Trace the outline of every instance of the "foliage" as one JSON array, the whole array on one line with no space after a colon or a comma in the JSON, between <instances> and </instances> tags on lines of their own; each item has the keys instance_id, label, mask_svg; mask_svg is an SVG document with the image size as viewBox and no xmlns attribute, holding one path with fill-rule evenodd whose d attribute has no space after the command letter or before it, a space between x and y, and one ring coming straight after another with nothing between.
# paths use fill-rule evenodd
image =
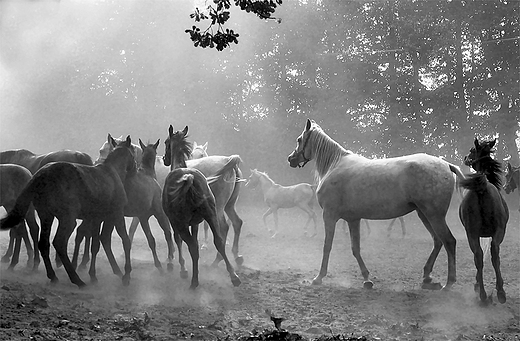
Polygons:
<instances>
[{"instance_id":1,"label":"foliage","mask_svg":"<svg viewBox=\"0 0 520 341\"><path fill-rule=\"evenodd\" d=\"M219 52L230 46L231 43L238 44L238 40L239 34L230 29L224 29L223 25L229 20L230 14L231 0L213 0L214 5L207 5L207 14L200 11L198 7L190 16L195 22L199 22L208 20L212 23L203 31L198 27L193 25L191 29L184 30L190 35L195 47L204 47L216 48ZM235 6L248 13L252 12L262 19L277 19L272 17L277 6L282 4L282 0L234 0ZM216 25L216 31L213 29ZM279 23L282 20L278 19Z\"/></svg>"}]
</instances>

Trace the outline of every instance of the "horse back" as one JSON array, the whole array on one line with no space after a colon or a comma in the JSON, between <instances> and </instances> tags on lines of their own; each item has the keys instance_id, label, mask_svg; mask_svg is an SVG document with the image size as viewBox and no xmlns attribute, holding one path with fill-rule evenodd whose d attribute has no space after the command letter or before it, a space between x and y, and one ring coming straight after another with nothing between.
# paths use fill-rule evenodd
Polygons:
<instances>
[{"instance_id":1,"label":"horse back","mask_svg":"<svg viewBox=\"0 0 520 341\"><path fill-rule=\"evenodd\" d=\"M447 211L454 188L454 178L448 163L437 157L425 154L415 154L393 158L377 159L370 159L354 154L350 154L343 157L334 168L323 177L318 185L317 192L318 201L321 207L328 207L336 210L338 216L348 216L353 218L380 219L388 219L409 213L418 207L435 211ZM378 206L378 211L372 208Z\"/></svg>"},{"instance_id":2,"label":"horse back","mask_svg":"<svg viewBox=\"0 0 520 341\"><path fill-rule=\"evenodd\" d=\"M33 187L37 193L34 202L36 208L43 207L58 216L64 207L76 211L79 218L85 216L110 214L123 208L127 201L123 185L116 171L103 165L91 166L66 162L52 162L42 167L33 177L31 181L35 183Z\"/></svg>"},{"instance_id":3,"label":"horse back","mask_svg":"<svg viewBox=\"0 0 520 341\"><path fill-rule=\"evenodd\" d=\"M37 155L25 149L16 149L4 151L0 153L0 164L5 164L7 163L12 164L16 164L22 166L26 168L33 174L38 170L40 161Z\"/></svg>"},{"instance_id":4,"label":"horse back","mask_svg":"<svg viewBox=\"0 0 520 341\"><path fill-rule=\"evenodd\" d=\"M69 150L62 150L58 151L51 152L39 156L40 161L39 166L40 168L47 164L51 162L58 162L58 161L74 163L92 166L93 162L92 158L87 154L82 152Z\"/></svg>"},{"instance_id":5,"label":"horse back","mask_svg":"<svg viewBox=\"0 0 520 341\"><path fill-rule=\"evenodd\" d=\"M23 189L31 179L32 175L29 170L22 166L14 164L0 164L0 206L4 206L8 210L9 208L5 206L13 205L19 195Z\"/></svg>"}]
</instances>

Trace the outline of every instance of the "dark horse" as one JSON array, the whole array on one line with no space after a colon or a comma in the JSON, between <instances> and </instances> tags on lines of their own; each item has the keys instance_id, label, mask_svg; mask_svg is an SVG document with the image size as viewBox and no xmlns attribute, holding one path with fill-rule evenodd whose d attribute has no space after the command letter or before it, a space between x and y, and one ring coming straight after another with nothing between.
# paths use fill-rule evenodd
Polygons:
<instances>
[{"instance_id":1,"label":"dark horse","mask_svg":"<svg viewBox=\"0 0 520 341\"><path fill-rule=\"evenodd\" d=\"M497 140L480 142L476 138L473 146L463 162L474 169L477 173L468 175L467 179L460 181L460 186L467 190L459 208L459 214L461 221L465 228L470 248L474 255L474 260L477 270L475 290L479 292L481 301L485 302L487 298L483 281L483 252L479 242L481 237L491 237L491 260L495 270L497 295L499 302L504 303L506 299L500 267L499 249L505 235L506 227L509 216L508 207L500 191L502 185L501 180L501 163L491 158L490 154Z\"/></svg>"},{"instance_id":2,"label":"dark horse","mask_svg":"<svg viewBox=\"0 0 520 341\"><path fill-rule=\"evenodd\" d=\"M456 280L456 241L448 227L445 220L454 188L453 172L463 179L464 177L459 168L437 157L425 154L417 154L385 159L369 159L345 149L330 137L313 121L307 120L306 127L297 139L297 148L287 157L291 167L302 167L312 159L316 159L316 168L319 179L317 194L318 201L323 210L325 237L322 262L319 274L313 279L313 284L320 284L327 273L328 263L335 231L336 222L340 219L346 220L349 226L352 252L357 261L364 279L364 288L372 288L373 284L369 279L369 273L360 254L360 219L389 219L399 217L415 210L433 239L433 249L424 267L423 282L422 287L426 289L441 289L440 283L432 283L431 273L435 261L442 246L446 249L448 257L448 278L445 286L449 288Z\"/></svg>"},{"instance_id":3,"label":"dark horse","mask_svg":"<svg viewBox=\"0 0 520 341\"><path fill-rule=\"evenodd\" d=\"M30 180L32 176L29 170L22 166L14 164L0 164L0 206L2 206L9 212L13 208L17 198L27 184ZM2 258L2 262L8 262L12 254L11 262L8 269L12 271L19 261L20 250L22 239L26 246L28 256L27 265L28 267L33 264L34 250L28 237L25 222L38 226L35 220L34 209L28 211L26 216L17 227L10 230L10 240L9 247L6 253Z\"/></svg>"},{"instance_id":4,"label":"dark horse","mask_svg":"<svg viewBox=\"0 0 520 341\"><path fill-rule=\"evenodd\" d=\"M149 219L152 215L155 217L164 233L168 248L168 270L173 270L174 247L170 225L168 219L163 210L161 201L162 189L156 180L155 169L155 162L159 140L154 144L145 144L139 139L141 153L141 162L136 173L128 176L125 180L124 185L128 201L124 211L126 217L138 217L148 242L154 261L154 265L161 273L163 272L162 265L158 257L156 249L156 242L150 228ZM79 267L84 267L88 261L88 247L90 239L90 229L78 228L75 243L74 254L72 263L76 265L79 252L79 247L84 237L85 239L85 249L82 261ZM119 142L111 137L109 133L108 141L111 145L116 146L124 142ZM178 238L177 243L181 245L182 241Z\"/></svg>"},{"instance_id":5,"label":"dark horse","mask_svg":"<svg viewBox=\"0 0 520 341\"><path fill-rule=\"evenodd\" d=\"M186 161L192 153L191 145L187 140L188 126L182 131L175 132L170 124L169 135L165 142L164 164L170 166L171 170L165 180L162 197L163 208L175 233L181 236L182 240L187 244L192 260L192 278L190 288L194 289L199 285L198 274L198 268L199 250L197 238L198 232L198 226L203 220L207 220L214 237L214 244L225 263L232 282L237 287L241 282L225 253L225 244L220 229L215 197L208 183L235 182L234 168L236 164L231 160L212 176L207 179L199 169L186 167ZM217 266L218 260L216 259L213 265ZM232 178L228 179L230 173ZM183 257L179 254L179 258Z\"/></svg>"},{"instance_id":6,"label":"dark horse","mask_svg":"<svg viewBox=\"0 0 520 341\"><path fill-rule=\"evenodd\" d=\"M76 163L87 165L93 165L93 161L89 155L83 152L67 150L61 150L39 155L25 149L16 149L0 152L0 164L14 164L22 166L26 168L33 174L37 172L42 167L51 162L56 162L60 161ZM34 208L30 206L26 220L34 245L34 252L33 269L36 270L40 262L40 258L37 245L38 241L39 226L34 218ZM13 247L15 243L15 239L11 236L8 249L2 258L2 262L8 262L11 256L19 258L19 248L17 253L13 254ZM23 238L28 250L28 238L25 226L17 228L17 234Z\"/></svg>"},{"instance_id":7,"label":"dark horse","mask_svg":"<svg viewBox=\"0 0 520 341\"><path fill-rule=\"evenodd\" d=\"M504 189L507 194L511 193L512 192L516 189L518 189L518 193L520 197L520 166L515 167L513 166L508 162L506 168L507 166L507 171L505 175L506 180L506 184L504 185ZM518 210L520 211L520 205Z\"/></svg>"},{"instance_id":8,"label":"dark horse","mask_svg":"<svg viewBox=\"0 0 520 341\"><path fill-rule=\"evenodd\" d=\"M127 199L123 183L128 175L136 172L136 166L135 159L130 151L131 139L127 137L126 143L113 151L101 165L89 166L66 162L59 162L51 163L43 167L36 173L17 199L14 207L5 218L0 220L0 230L10 229L18 225L25 216L32 202L40 218L41 228L39 247L47 272L47 276L53 283L58 281L49 258L50 245L49 240L52 223L56 217L59 222L53 244L72 282L82 288L85 284L78 276L67 254L67 243L76 225L76 219L83 219L92 222L93 234L92 253L96 255L99 250L99 230L101 222L104 222L101 238L108 259L115 263L115 258L110 249L110 238L114 225L122 239L126 262L125 267L125 273L122 277L124 286L129 284L131 268L130 255L130 243L125 226L124 213L124 208L127 203ZM96 282L95 271L95 264L91 261L90 276L92 281ZM113 271L122 274L116 262Z\"/></svg>"}]
</instances>

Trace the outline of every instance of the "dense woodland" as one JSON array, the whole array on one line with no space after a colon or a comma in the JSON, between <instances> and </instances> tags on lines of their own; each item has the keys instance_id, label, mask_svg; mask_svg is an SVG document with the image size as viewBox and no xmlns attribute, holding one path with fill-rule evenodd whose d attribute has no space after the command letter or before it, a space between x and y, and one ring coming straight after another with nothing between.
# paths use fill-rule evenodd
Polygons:
<instances>
[{"instance_id":1,"label":"dense woodland","mask_svg":"<svg viewBox=\"0 0 520 341\"><path fill-rule=\"evenodd\" d=\"M128 133L145 140L165 139L168 124L173 123L178 129L188 124L193 138L199 142L209 141L209 153L240 154L248 167L277 172L288 180L287 155L291 152L307 118L315 119L328 134L347 148L366 156L381 157L423 152L439 155L459 164L476 137L498 137L497 157L519 165L520 77L520 7L517 1L496 0L382 1L328 0L286 1L271 15L279 20L262 20L233 6L227 26L239 34L238 43L219 51L194 47L186 31L194 23L190 17L195 5L192 1L112 1L91 4L57 3L46 9L47 20L37 15L44 5L30 3L22 10L11 4L3 4L4 18L1 28L2 63L5 71L2 119L10 123L17 120L17 129L2 127L1 149L29 147L15 144L15 134L24 131L38 136L36 144L43 147L47 140L42 132L51 133L54 149L75 147L95 154L109 131L116 135ZM29 44L21 33L38 28L37 46L24 51ZM12 28L14 20L24 23ZM48 118L42 124L36 117Z\"/></svg>"}]
</instances>

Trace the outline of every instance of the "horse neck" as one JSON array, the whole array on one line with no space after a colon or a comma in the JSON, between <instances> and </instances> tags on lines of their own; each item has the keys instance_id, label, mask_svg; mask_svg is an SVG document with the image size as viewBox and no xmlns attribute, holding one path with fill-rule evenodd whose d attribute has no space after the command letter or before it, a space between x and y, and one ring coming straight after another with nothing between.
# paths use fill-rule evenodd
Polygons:
<instances>
[{"instance_id":1,"label":"horse neck","mask_svg":"<svg viewBox=\"0 0 520 341\"><path fill-rule=\"evenodd\" d=\"M501 176L502 172L500 163L497 161L491 158L491 156L487 156L479 159L475 164L474 169L479 173L484 174L489 182L500 190L502 187L502 181Z\"/></svg>"},{"instance_id":2,"label":"horse neck","mask_svg":"<svg viewBox=\"0 0 520 341\"><path fill-rule=\"evenodd\" d=\"M335 167L342 157L353 153L345 149L321 130L315 130L313 135L309 138L313 138L312 145L312 150L311 159L315 157L316 168L319 178L323 178L327 174L329 170Z\"/></svg>"},{"instance_id":3,"label":"horse neck","mask_svg":"<svg viewBox=\"0 0 520 341\"><path fill-rule=\"evenodd\" d=\"M275 186L276 184L272 179L268 177L268 175L263 173L259 173L259 179L262 190L264 194L271 188Z\"/></svg>"}]
</instances>

